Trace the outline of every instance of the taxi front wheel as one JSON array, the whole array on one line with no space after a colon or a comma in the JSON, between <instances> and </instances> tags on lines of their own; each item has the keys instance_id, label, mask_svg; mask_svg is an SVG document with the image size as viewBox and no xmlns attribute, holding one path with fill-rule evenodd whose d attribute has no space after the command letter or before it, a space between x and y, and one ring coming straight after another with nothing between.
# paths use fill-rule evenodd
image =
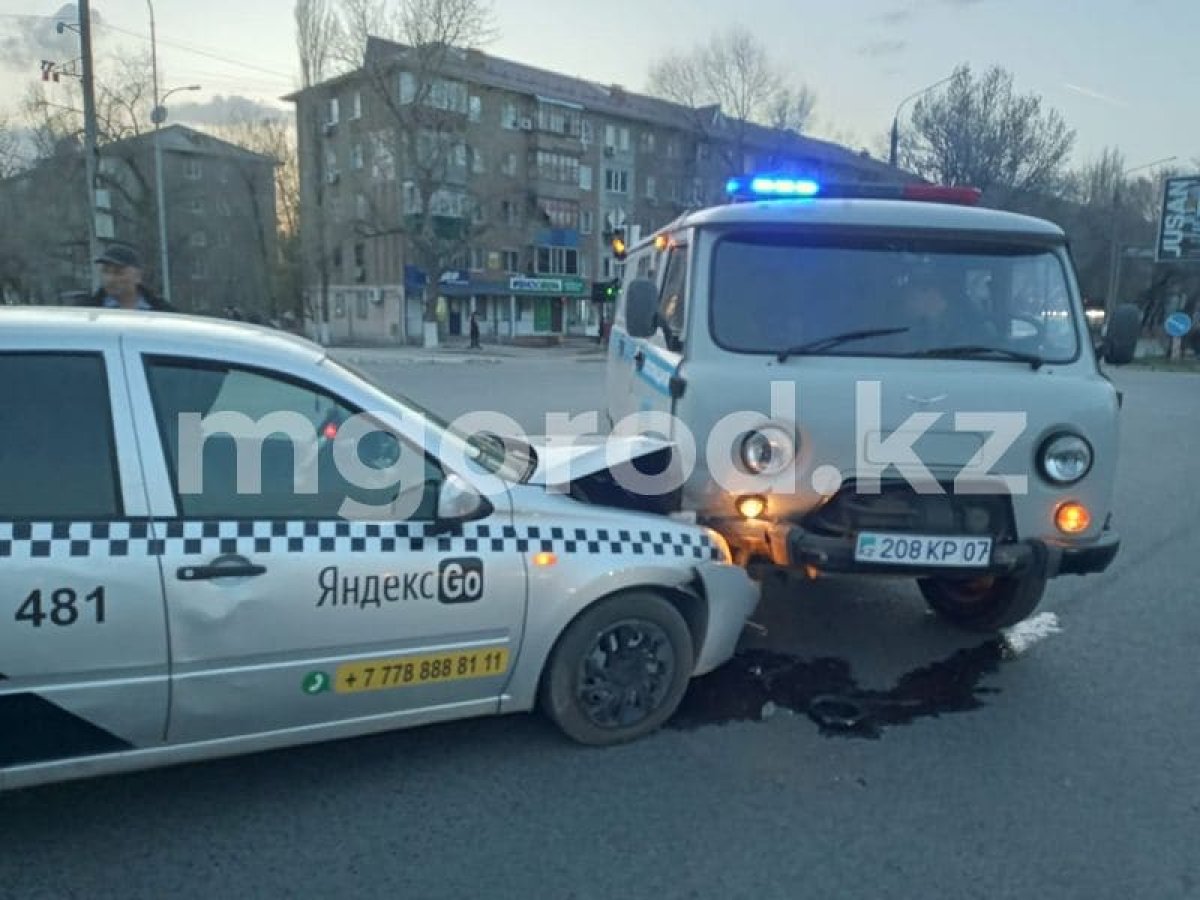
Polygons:
<instances>
[{"instance_id":1,"label":"taxi front wheel","mask_svg":"<svg viewBox=\"0 0 1200 900\"><path fill-rule=\"evenodd\" d=\"M694 646L686 622L674 606L656 593L637 591L613 596L587 609L564 631L549 659L541 687L541 708L571 738L587 745L609 745L634 740L657 729L673 714L685 693L694 664Z\"/></svg>"}]
</instances>

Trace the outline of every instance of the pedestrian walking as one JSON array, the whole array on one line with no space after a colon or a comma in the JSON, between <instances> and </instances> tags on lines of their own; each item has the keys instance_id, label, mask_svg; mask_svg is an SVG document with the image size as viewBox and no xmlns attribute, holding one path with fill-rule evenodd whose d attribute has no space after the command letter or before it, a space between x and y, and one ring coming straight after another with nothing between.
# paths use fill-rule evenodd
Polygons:
<instances>
[{"instance_id":1,"label":"pedestrian walking","mask_svg":"<svg viewBox=\"0 0 1200 900\"><path fill-rule=\"evenodd\" d=\"M100 268L102 287L85 301L83 305L114 309L153 311L173 311L173 306L155 295L142 283L143 267L138 253L130 245L112 244L94 261Z\"/></svg>"},{"instance_id":2,"label":"pedestrian walking","mask_svg":"<svg viewBox=\"0 0 1200 900\"><path fill-rule=\"evenodd\" d=\"M470 347L474 349L481 348L480 339L480 329L476 313L473 311L470 317L469 327L470 337Z\"/></svg>"}]
</instances>

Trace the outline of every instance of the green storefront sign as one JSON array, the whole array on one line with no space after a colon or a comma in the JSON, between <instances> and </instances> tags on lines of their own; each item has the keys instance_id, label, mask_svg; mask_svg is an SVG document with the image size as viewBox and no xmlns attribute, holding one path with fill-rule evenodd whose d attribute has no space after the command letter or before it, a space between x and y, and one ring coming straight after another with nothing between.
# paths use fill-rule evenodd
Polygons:
<instances>
[{"instance_id":1,"label":"green storefront sign","mask_svg":"<svg viewBox=\"0 0 1200 900\"><path fill-rule=\"evenodd\" d=\"M580 297L587 296L589 292L585 280L577 277L535 277L515 276L509 279L508 285L510 293L517 295L561 296L575 296Z\"/></svg>"}]
</instances>

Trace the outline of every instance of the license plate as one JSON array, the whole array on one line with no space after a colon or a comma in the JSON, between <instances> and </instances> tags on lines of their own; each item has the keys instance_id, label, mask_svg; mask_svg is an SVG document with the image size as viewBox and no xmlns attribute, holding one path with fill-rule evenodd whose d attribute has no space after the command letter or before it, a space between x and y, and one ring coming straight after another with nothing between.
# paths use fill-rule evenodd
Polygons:
<instances>
[{"instance_id":1,"label":"license plate","mask_svg":"<svg viewBox=\"0 0 1200 900\"><path fill-rule=\"evenodd\" d=\"M977 567L986 566L991 562L992 538L875 533L865 532L858 535L855 550L855 561L878 564L944 567Z\"/></svg>"},{"instance_id":2,"label":"license plate","mask_svg":"<svg viewBox=\"0 0 1200 900\"><path fill-rule=\"evenodd\" d=\"M336 693L353 693L496 676L506 672L509 660L508 648L492 647L465 651L381 659L345 664L337 668L334 685Z\"/></svg>"}]
</instances>

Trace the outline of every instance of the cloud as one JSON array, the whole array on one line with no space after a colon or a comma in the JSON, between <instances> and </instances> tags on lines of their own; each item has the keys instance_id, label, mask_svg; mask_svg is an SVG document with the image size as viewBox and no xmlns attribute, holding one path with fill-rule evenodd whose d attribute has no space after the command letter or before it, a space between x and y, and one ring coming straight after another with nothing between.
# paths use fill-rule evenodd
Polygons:
<instances>
[{"instance_id":1,"label":"cloud","mask_svg":"<svg viewBox=\"0 0 1200 900\"><path fill-rule=\"evenodd\" d=\"M267 104L254 99L238 95L218 95L203 103L180 103L170 105L169 114L171 121L184 122L196 125L226 125L246 121L286 118L291 114L288 109Z\"/></svg>"},{"instance_id":2,"label":"cloud","mask_svg":"<svg viewBox=\"0 0 1200 900\"><path fill-rule=\"evenodd\" d=\"M0 19L0 66L10 69L35 69L42 59L65 63L79 56L79 39L76 32L65 28L59 33L57 27L59 22L77 25L79 17L77 8L73 3L62 6L53 16L20 16L5 20ZM93 9L91 14L93 26L93 43L103 22L99 10Z\"/></svg>"},{"instance_id":3,"label":"cloud","mask_svg":"<svg viewBox=\"0 0 1200 900\"><path fill-rule=\"evenodd\" d=\"M914 16L914 11L910 8L899 8L881 14L876 17L877 20L888 26L899 26L911 20Z\"/></svg>"},{"instance_id":4,"label":"cloud","mask_svg":"<svg viewBox=\"0 0 1200 900\"><path fill-rule=\"evenodd\" d=\"M892 39L872 42L861 46L858 51L860 55L878 58L897 54L905 50L908 44L906 40Z\"/></svg>"},{"instance_id":5,"label":"cloud","mask_svg":"<svg viewBox=\"0 0 1200 900\"><path fill-rule=\"evenodd\" d=\"M1128 107L1130 103L1084 87L1069 83L1064 83L1063 87L1068 90L1088 98L1120 107Z\"/></svg>"}]
</instances>

